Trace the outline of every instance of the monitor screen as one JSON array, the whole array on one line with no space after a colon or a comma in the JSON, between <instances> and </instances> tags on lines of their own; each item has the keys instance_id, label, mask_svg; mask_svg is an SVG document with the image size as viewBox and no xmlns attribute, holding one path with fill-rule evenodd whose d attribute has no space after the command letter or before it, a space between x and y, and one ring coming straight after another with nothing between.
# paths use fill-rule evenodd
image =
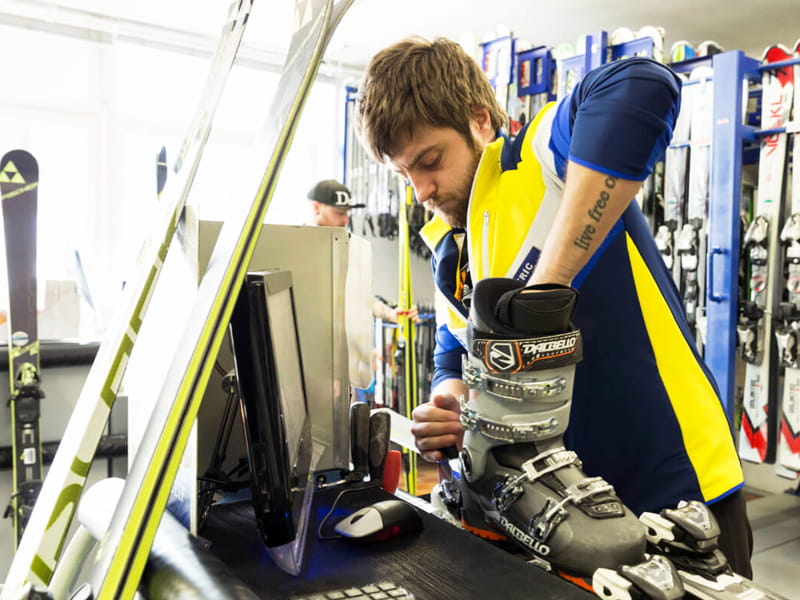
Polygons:
<instances>
[{"instance_id":1,"label":"monitor screen","mask_svg":"<svg viewBox=\"0 0 800 600\"><path fill-rule=\"evenodd\" d=\"M290 271L266 271L247 274L231 320L230 328L251 481L252 501L261 537L277 565L289 573L298 575L302 567L313 486L311 479L312 442Z\"/></svg>"},{"instance_id":2,"label":"monitor screen","mask_svg":"<svg viewBox=\"0 0 800 600\"><path fill-rule=\"evenodd\" d=\"M307 418L306 403L303 382L303 377L295 324L291 288L284 288L266 296L267 308L271 337L279 342L279 346L274 355L282 414L284 418L288 449L295 454L290 456L291 461L296 461L305 422Z\"/></svg>"}]
</instances>

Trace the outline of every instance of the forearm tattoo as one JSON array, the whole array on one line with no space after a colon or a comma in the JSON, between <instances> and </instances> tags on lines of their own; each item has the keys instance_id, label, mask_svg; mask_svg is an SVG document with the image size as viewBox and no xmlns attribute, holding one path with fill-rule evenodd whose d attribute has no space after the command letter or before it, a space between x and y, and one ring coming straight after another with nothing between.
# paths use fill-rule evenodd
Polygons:
<instances>
[{"instance_id":1,"label":"forearm tattoo","mask_svg":"<svg viewBox=\"0 0 800 600\"><path fill-rule=\"evenodd\" d=\"M606 188L601 190L593 206L587 212L590 222L586 223L583 230L578 237L573 240L574 245L584 250L589 250L597 232L596 224L600 223L610 198L610 194L608 190L612 190L616 184L616 178L612 176L606 176L604 183Z\"/></svg>"}]
</instances>

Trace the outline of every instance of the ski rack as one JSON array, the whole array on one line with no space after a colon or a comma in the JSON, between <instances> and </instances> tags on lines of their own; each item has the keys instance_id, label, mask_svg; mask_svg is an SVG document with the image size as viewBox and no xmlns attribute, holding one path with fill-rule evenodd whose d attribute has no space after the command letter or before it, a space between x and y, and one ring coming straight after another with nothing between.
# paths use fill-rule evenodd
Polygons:
<instances>
[{"instance_id":1,"label":"ski rack","mask_svg":"<svg viewBox=\"0 0 800 600\"><path fill-rule=\"evenodd\" d=\"M516 54L518 90L519 96L531 96L546 93L548 101L555 100L556 96L553 87L553 76L555 69L555 63L550 49L545 46L540 46L521 51Z\"/></svg>"},{"instance_id":2,"label":"ski rack","mask_svg":"<svg viewBox=\"0 0 800 600\"><path fill-rule=\"evenodd\" d=\"M558 98L562 97L572 89L568 82L576 83L589 71L605 63L615 61L625 57L638 56L652 58L654 53L654 42L652 38L646 37L614 45L609 45L607 31L602 30L596 33L585 37L584 53L559 60L558 75Z\"/></svg>"},{"instance_id":3,"label":"ski rack","mask_svg":"<svg viewBox=\"0 0 800 600\"><path fill-rule=\"evenodd\" d=\"M489 79L491 86L496 90L498 86L510 85L515 80L514 73L517 38L507 35L481 44L482 53L481 67Z\"/></svg>"},{"instance_id":4,"label":"ski rack","mask_svg":"<svg viewBox=\"0 0 800 600\"><path fill-rule=\"evenodd\" d=\"M706 305L707 329L715 333L707 339L704 359L720 387L720 395L730 424L734 424L736 355L736 327L738 316L738 262L741 248L740 219L742 166L750 146L756 144L760 137L792 129L788 128L760 130L755 126L743 123L742 106L745 79L759 84L762 71L800 63L800 59L793 59L764 66L739 50L721 53L710 57L714 73L713 127L709 197ZM679 68L691 62L693 68L698 58L673 66Z\"/></svg>"}]
</instances>

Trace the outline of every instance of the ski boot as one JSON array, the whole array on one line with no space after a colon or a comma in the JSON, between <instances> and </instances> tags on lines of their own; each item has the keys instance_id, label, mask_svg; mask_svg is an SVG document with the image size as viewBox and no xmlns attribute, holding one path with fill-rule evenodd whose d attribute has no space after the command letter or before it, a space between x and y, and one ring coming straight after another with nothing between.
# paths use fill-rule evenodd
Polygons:
<instances>
[{"instance_id":1,"label":"ski boot","mask_svg":"<svg viewBox=\"0 0 800 600\"><path fill-rule=\"evenodd\" d=\"M480 536L501 542L510 538L549 567L582 576L591 576L596 569L640 563L645 559L645 532L637 518L625 507L610 484L599 477L587 477L576 454L564 448L562 438L569 420L575 366L582 352L580 333L569 324L577 296L575 289L557 285L524 286L516 280L495 278L479 281L474 288L468 328L468 351L463 364L463 380L470 387L469 400L462 405L461 422L465 429L461 460L462 519L465 528Z\"/></svg>"}]
</instances>

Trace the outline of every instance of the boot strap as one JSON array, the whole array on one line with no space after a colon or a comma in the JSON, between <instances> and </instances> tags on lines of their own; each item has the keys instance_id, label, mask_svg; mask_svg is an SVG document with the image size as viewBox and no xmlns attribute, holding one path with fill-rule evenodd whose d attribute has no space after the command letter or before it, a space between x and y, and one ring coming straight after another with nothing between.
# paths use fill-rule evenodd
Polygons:
<instances>
[{"instance_id":1,"label":"boot strap","mask_svg":"<svg viewBox=\"0 0 800 600\"><path fill-rule=\"evenodd\" d=\"M481 338L479 332L473 332L474 337L469 344L469 353L482 363L485 369L490 372L511 374L526 371L543 370L576 364L582 357L582 342L579 330L575 329L563 333L534 338L514 339Z\"/></svg>"},{"instance_id":2,"label":"boot strap","mask_svg":"<svg viewBox=\"0 0 800 600\"><path fill-rule=\"evenodd\" d=\"M573 464L580 468L582 464L576 453L562 448L557 448L542 453L526 461L521 466L523 472L519 475L509 479L498 487L495 493L495 506L502 511L519 498L523 491L522 483L527 482L533 483L543 476ZM615 489L601 477L592 477L567 487L566 492L561 500L542 512L552 516L562 511L562 507L568 502L579 504L597 495L606 493L615 495ZM537 468L536 464L546 459L545 468Z\"/></svg>"},{"instance_id":3,"label":"boot strap","mask_svg":"<svg viewBox=\"0 0 800 600\"><path fill-rule=\"evenodd\" d=\"M592 499L599 494L614 494L614 488L600 477L591 477L567 487L565 491L566 495L560 500L556 501L552 498L548 498L542 510L532 518L529 524L529 533L535 538L541 541L546 541L556 526L568 516L565 506L569 502L579 505L588 500ZM616 510L616 502L613 506Z\"/></svg>"}]
</instances>

